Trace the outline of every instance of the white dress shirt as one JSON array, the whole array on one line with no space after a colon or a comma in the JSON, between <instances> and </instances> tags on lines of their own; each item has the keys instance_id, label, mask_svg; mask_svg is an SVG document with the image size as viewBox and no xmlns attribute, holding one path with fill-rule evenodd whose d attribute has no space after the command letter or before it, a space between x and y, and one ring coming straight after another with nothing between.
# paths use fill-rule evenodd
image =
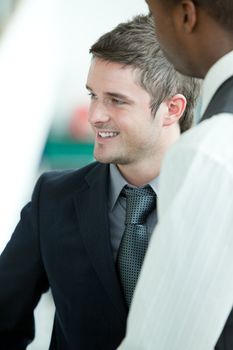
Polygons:
<instances>
[{"instance_id":1,"label":"white dress shirt","mask_svg":"<svg viewBox=\"0 0 233 350\"><path fill-rule=\"evenodd\" d=\"M158 203L158 214L159 222L152 237L132 303L128 321L126 337L119 349L124 350L213 350L233 304L233 142L233 115L225 113L206 120L184 134L168 153L163 164L160 180L160 197ZM219 86L229 77L233 75L233 51L219 60L209 71L204 81L203 90L202 113Z\"/></svg>"}]
</instances>

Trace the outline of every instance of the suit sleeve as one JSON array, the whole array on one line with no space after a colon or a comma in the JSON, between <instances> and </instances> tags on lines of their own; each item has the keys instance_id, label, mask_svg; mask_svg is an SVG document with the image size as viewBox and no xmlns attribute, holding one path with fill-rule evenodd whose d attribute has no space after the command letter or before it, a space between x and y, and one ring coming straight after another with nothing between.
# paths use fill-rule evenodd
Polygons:
<instances>
[{"instance_id":1,"label":"suit sleeve","mask_svg":"<svg viewBox=\"0 0 233 350\"><path fill-rule=\"evenodd\" d=\"M42 180L39 180L34 192L32 201L22 209L20 221L5 249L0 257L0 348L3 350L17 350L26 349L26 346L34 339L34 319L33 312L40 298L42 293L48 289L48 282L41 258L38 221L39 212L38 207L38 201L40 185Z\"/></svg>"}]
</instances>

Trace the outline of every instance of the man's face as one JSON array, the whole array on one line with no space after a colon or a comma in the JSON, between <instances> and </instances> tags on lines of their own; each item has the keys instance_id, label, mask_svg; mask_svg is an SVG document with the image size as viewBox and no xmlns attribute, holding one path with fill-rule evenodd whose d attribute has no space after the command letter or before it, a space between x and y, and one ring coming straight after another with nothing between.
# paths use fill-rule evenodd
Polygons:
<instances>
[{"instance_id":1,"label":"man's face","mask_svg":"<svg viewBox=\"0 0 233 350\"><path fill-rule=\"evenodd\" d=\"M151 115L150 102L150 96L145 90L136 83L136 72L130 67L124 67L117 63L104 61L98 58L94 58L90 67L87 80L87 88L90 92L91 100L89 111L89 121L95 134L94 158L102 163L112 163L120 165L131 164L138 164L147 157L148 161L154 158L157 150L161 128L161 118L155 118Z\"/></svg>"},{"instance_id":2,"label":"man's face","mask_svg":"<svg viewBox=\"0 0 233 350\"><path fill-rule=\"evenodd\" d=\"M172 1L156 0L146 0L155 22L155 31L161 47L164 53L167 58L174 66L178 71L184 74L197 76L200 74L197 74L194 63L194 54L192 49L191 44L181 26L177 25L179 21L178 14L179 16L179 11L177 11L180 4L174 5Z\"/></svg>"}]
</instances>

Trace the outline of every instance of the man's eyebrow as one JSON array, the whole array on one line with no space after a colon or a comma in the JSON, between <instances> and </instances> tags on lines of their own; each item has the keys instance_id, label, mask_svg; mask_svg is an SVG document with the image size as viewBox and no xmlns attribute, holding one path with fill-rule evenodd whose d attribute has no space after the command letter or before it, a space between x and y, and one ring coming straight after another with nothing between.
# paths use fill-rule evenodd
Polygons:
<instances>
[{"instance_id":1,"label":"man's eyebrow","mask_svg":"<svg viewBox=\"0 0 233 350\"><path fill-rule=\"evenodd\" d=\"M133 103L133 100L128 96L120 93L112 92L108 92L108 91L104 93L104 95L116 98L121 99L127 100L129 103ZM86 89L90 91L94 91L93 90L90 86L86 85Z\"/></svg>"},{"instance_id":2,"label":"man's eyebrow","mask_svg":"<svg viewBox=\"0 0 233 350\"><path fill-rule=\"evenodd\" d=\"M133 99L126 95L120 93L110 92L108 92L104 93L108 96L119 99L125 100L129 103L134 103Z\"/></svg>"},{"instance_id":3,"label":"man's eyebrow","mask_svg":"<svg viewBox=\"0 0 233 350\"><path fill-rule=\"evenodd\" d=\"M86 89L90 91L92 91L91 87L89 87L86 83Z\"/></svg>"},{"instance_id":4,"label":"man's eyebrow","mask_svg":"<svg viewBox=\"0 0 233 350\"><path fill-rule=\"evenodd\" d=\"M105 94L110 96L113 97L124 99L128 99L129 101L129 97L126 96L126 95L119 93L110 92L106 92Z\"/></svg>"}]
</instances>

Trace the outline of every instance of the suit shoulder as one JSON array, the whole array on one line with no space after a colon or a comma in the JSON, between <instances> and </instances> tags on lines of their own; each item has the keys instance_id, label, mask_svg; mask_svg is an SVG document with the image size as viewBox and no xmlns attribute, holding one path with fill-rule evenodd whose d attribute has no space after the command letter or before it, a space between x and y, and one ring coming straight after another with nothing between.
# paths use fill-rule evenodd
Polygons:
<instances>
[{"instance_id":1,"label":"suit shoulder","mask_svg":"<svg viewBox=\"0 0 233 350\"><path fill-rule=\"evenodd\" d=\"M87 175L91 173L92 171L100 169L107 166L98 162L92 162L84 167L77 169L73 169L53 171L46 172L42 174L39 178L37 182L34 190L34 194L41 190L43 187L43 192L46 191L56 194L57 193L62 193L66 192L67 194L71 191L81 186L85 183L85 179Z\"/></svg>"}]
</instances>

